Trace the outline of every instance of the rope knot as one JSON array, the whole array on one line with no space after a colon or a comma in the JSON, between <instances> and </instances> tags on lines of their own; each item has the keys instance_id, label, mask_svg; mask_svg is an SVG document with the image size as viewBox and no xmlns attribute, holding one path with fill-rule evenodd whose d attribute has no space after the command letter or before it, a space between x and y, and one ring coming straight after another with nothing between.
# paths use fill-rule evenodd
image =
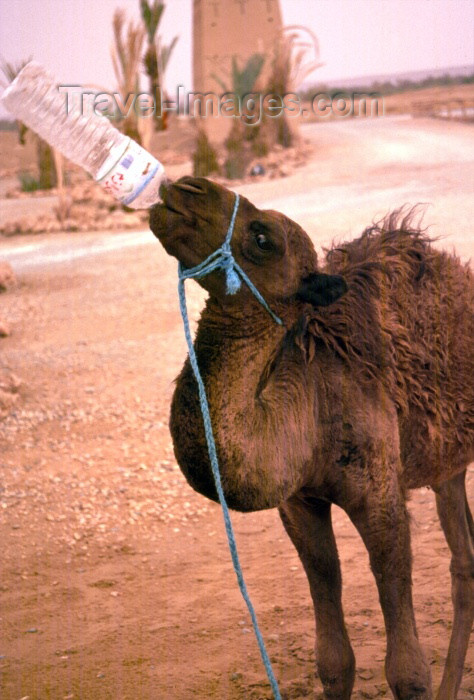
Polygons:
<instances>
[{"instance_id":1,"label":"rope knot","mask_svg":"<svg viewBox=\"0 0 474 700\"><path fill-rule=\"evenodd\" d=\"M226 276L226 293L232 295L236 293L241 288L241 280L235 268L235 261L229 245L224 244L221 251L222 257L222 268L224 269Z\"/></svg>"},{"instance_id":2,"label":"rope knot","mask_svg":"<svg viewBox=\"0 0 474 700\"><path fill-rule=\"evenodd\" d=\"M236 193L233 212L230 223L224 242L220 248L215 251L202 262L193 268L184 268L179 262L178 271L180 284L183 285L186 279L199 279L209 274L216 269L221 269L225 272L226 280L226 294L234 295L240 288L243 280L252 293L271 316L276 323L283 325L281 320L270 308L255 286L237 262L234 257L231 250L230 243L232 236L239 204L239 195Z\"/></svg>"}]
</instances>

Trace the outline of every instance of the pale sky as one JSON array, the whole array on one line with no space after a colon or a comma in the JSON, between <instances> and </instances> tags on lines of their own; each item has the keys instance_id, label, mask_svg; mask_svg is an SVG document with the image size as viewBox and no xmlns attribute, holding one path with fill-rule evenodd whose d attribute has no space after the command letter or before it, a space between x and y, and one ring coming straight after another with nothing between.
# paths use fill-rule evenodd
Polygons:
<instances>
[{"instance_id":1,"label":"pale sky","mask_svg":"<svg viewBox=\"0 0 474 700\"><path fill-rule=\"evenodd\" d=\"M321 59L326 64L316 72L310 82L314 83L381 73L391 73L440 68L474 63L474 2L470 0L280 0L284 24L303 24L310 28L319 38ZM130 17L139 17L139 0L0 0L0 57L10 61L17 61L30 56L47 67L62 83L95 83L111 90L116 89L110 56L112 14L118 6L126 9ZM173 94L177 83L192 91L191 67L192 0L168 0L159 30L166 42L178 34L179 38L167 75L166 87Z\"/></svg>"}]
</instances>

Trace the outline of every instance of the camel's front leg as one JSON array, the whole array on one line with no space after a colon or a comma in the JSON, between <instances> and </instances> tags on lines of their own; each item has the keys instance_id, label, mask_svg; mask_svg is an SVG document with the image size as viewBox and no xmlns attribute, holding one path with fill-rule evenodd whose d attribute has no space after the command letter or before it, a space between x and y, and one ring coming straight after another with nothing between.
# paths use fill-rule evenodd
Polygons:
<instances>
[{"instance_id":1,"label":"camel's front leg","mask_svg":"<svg viewBox=\"0 0 474 700\"><path fill-rule=\"evenodd\" d=\"M307 575L314 604L317 636L316 651L318 672L327 698L344 700L350 697L354 681L355 669L355 660L344 622L341 598L341 575L337 551L331 522L330 503L316 499L303 499L295 496L280 506L280 514L284 525L299 554Z\"/></svg>"},{"instance_id":2,"label":"camel's front leg","mask_svg":"<svg viewBox=\"0 0 474 700\"><path fill-rule=\"evenodd\" d=\"M412 597L410 536L408 517L403 496L395 478L394 470L384 469L382 464L377 478L372 481L371 491L356 508L352 507L347 508L348 513L361 535L369 553L371 567L375 576L385 623L387 638L386 677L396 700L431 699L431 681L429 669L419 645L414 616Z\"/></svg>"}]
</instances>

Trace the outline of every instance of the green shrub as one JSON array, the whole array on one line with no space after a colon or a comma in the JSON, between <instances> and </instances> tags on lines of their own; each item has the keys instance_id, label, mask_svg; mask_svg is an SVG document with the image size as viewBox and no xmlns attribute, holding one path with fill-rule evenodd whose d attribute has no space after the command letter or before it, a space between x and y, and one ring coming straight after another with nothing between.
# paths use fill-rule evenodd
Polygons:
<instances>
[{"instance_id":1,"label":"green shrub","mask_svg":"<svg viewBox=\"0 0 474 700\"><path fill-rule=\"evenodd\" d=\"M245 137L245 128L239 119L234 122L228 137L225 142L225 146L227 151L227 157L224 165L225 175L228 179L239 179L244 177L249 164L251 160L250 146Z\"/></svg>"},{"instance_id":2,"label":"green shrub","mask_svg":"<svg viewBox=\"0 0 474 700\"><path fill-rule=\"evenodd\" d=\"M18 176L20 183L20 185L22 192L31 192L36 191L40 189L40 184L38 179L28 172L20 172Z\"/></svg>"},{"instance_id":3,"label":"green shrub","mask_svg":"<svg viewBox=\"0 0 474 700\"><path fill-rule=\"evenodd\" d=\"M268 155L270 150L269 145L271 141L268 136L265 119L261 124L247 128L245 137L251 148L252 154L257 157L264 157Z\"/></svg>"},{"instance_id":4,"label":"green shrub","mask_svg":"<svg viewBox=\"0 0 474 700\"><path fill-rule=\"evenodd\" d=\"M243 178L245 176L248 164L248 159L240 152L236 152L230 155L229 155L224 164L225 176L230 180Z\"/></svg>"},{"instance_id":5,"label":"green shrub","mask_svg":"<svg viewBox=\"0 0 474 700\"><path fill-rule=\"evenodd\" d=\"M193 155L193 173L195 177L205 177L214 172L219 173L219 166L217 158L217 154L210 142L205 131L204 130L200 130L197 137L196 144L196 149Z\"/></svg>"}]
</instances>

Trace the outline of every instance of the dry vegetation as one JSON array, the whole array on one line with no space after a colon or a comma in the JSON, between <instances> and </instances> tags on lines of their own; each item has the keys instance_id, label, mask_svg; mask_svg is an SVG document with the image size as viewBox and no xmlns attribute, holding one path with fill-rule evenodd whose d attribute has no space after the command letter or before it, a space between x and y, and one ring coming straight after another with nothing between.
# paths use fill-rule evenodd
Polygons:
<instances>
[{"instance_id":1,"label":"dry vegetation","mask_svg":"<svg viewBox=\"0 0 474 700\"><path fill-rule=\"evenodd\" d=\"M36 166L32 141L28 140L25 146L18 144L15 132L0 132L3 156L0 165L0 174L4 183L2 197L17 201L14 215L4 216L0 224L0 234L7 235L61 231L122 230L146 227L147 213L126 210L112 197L106 193L75 165L67 163L65 195L59 198L56 188L45 191L22 192L19 176L26 172L36 175ZM169 127L166 132L153 132L150 149L164 165L169 178L175 179L183 175L192 173L191 155L193 151L196 135L195 125L192 120L174 119L169 120ZM296 168L306 164L312 151L308 143L298 139L293 147L285 149L277 144L269 155L260 157L254 156L250 161L248 170L257 162L263 165L264 173L256 179L270 179L287 176ZM35 203L54 197L48 212L43 213ZM232 186L254 178L248 174L242 178L232 180ZM217 156L222 171L226 155L224 151ZM223 175L214 177L224 184L231 184Z\"/></svg>"},{"instance_id":2,"label":"dry vegetation","mask_svg":"<svg viewBox=\"0 0 474 700\"><path fill-rule=\"evenodd\" d=\"M387 96L384 98L385 108L385 114L416 114L420 112L420 107L425 105L428 112L431 104L434 103L449 105L455 107L462 103L474 109L474 83L469 84L431 87L419 90L415 90Z\"/></svg>"},{"instance_id":3,"label":"dry vegetation","mask_svg":"<svg viewBox=\"0 0 474 700\"><path fill-rule=\"evenodd\" d=\"M167 424L173 381L186 355L176 295L176 267L150 235L149 243L69 260L63 264L15 267L17 282L1 298L1 314L10 327L12 335L1 340L0 399L8 416L0 422L2 481L0 493L0 536L2 541L0 647L1 700L112 700L190 700L270 700L271 694L226 549L221 511L189 488L174 462ZM310 212L300 211L302 223L318 242L360 231L387 203L392 191L398 205L406 201L432 201L426 221L467 259L471 251L470 190L472 126L432 120L373 121L370 130L352 120L343 129L310 127L316 153L291 179L240 187L242 194L265 201L312 192L323 193ZM306 577L274 511L233 517L246 578L284 698L291 700L314 697L314 623ZM447 649L452 616L448 550L436 516L433 492L421 488L409 502L413 536L415 605L419 631L437 688ZM356 700L384 700L391 695L382 669L386 645L377 593L364 548L349 520L337 509L334 520L344 579L344 603L357 660ZM168 133L155 135L153 150L162 157L172 178L189 171L193 132L181 119ZM4 250L34 247L30 258L40 257L43 244L68 250L105 238L113 243L122 237L88 233L33 236L0 241ZM33 149L29 161L13 135L2 133L2 191L17 186L16 173L36 162ZM474 689L473 655L468 658L459 700L472 700ZM55 198L34 195L0 201L20 211ZM198 286L188 285L190 318L195 321L203 300ZM474 496L474 471L467 473L470 502Z\"/></svg>"},{"instance_id":4,"label":"dry vegetation","mask_svg":"<svg viewBox=\"0 0 474 700\"><path fill-rule=\"evenodd\" d=\"M433 116L438 116L441 109L445 107L453 109L458 109L462 106L471 110L474 109L474 84L439 86L425 88L381 96L380 104L383 100L383 114L387 116L392 115ZM308 110L308 121L320 121L319 117L310 113L310 103L306 101L305 106ZM356 97L354 104L354 115L359 116L359 101ZM356 90L353 92L366 94L371 93L381 94L375 90ZM346 95L350 95L351 91L340 91ZM364 107L361 111L361 116L365 116ZM333 116L329 116L325 119L333 119ZM314 94L318 94L316 89Z\"/></svg>"},{"instance_id":5,"label":"dry vegetation","mask_svg":"<svg viewBox=\"0 0 474 700\"><path fill-rule=\"evenodd\" d=\"M31 134L27 136L25 146L19 145L16 132L0 132L1 153L0 168L0 207L2 197L18 201L13 215L11 207L0 223L0 234L7 235L53 231L124 230L146 227L146 213L124 210L114 199L107 195L78 168L70 163L66 165L66 184L64 196L60 197L56 189L23 193L19 179L26 173L33 178L38 178L36 144ZM278 178L286 176L309 161L314 155L314 147L301 138L297 138L293 146L286 148L277 143L267 154L253 154L248 163L245 174L238 179L229 180L222 174L225 170L226 153L224 148L216 154L221 175L213 172L212 177L223 184L237 185L247 181ZM192 155L195 148L197 129L193 119L171 118L166 132L152 132L150 150L162 161L169 177L173 179L193 172ZM440 86L391 95L384 98L385 115L402 114L425 116L431 114L436 106L445 105L456 109L461 104L474 108L474 84ZM256 176L249 175L255 163L263 166L263 173ZM54 197L46 211L34 203ZM310 115L300 119L302 123L318 120Z\"/></svg>"}]
</instances>

